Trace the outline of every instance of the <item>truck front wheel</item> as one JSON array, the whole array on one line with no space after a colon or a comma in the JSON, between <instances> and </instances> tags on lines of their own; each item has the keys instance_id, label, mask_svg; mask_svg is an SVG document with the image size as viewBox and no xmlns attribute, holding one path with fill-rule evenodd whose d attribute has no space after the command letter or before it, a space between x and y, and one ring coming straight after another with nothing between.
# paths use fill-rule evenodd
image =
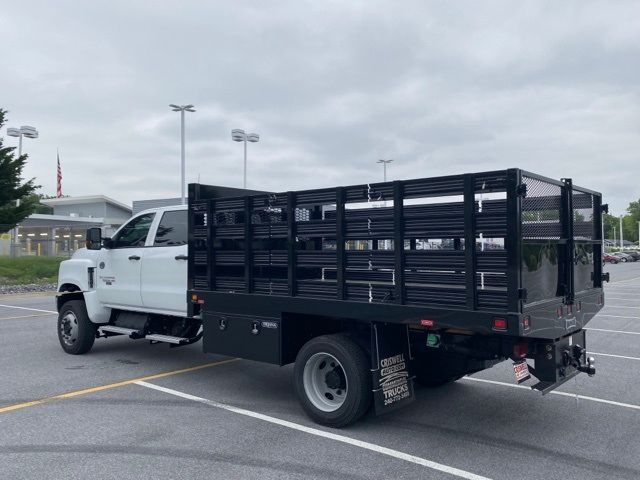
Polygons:
<instances>
[{"instance_id":1,"label":"truck front wheel","mask_svg":"<svg viewBox=\"0 0 640 480\"><path fill-rule=\"evenodd\" d=\"M90 320L87 313L85 303L81 300L71 300L64 303L59 312L57 329L59 341L64 351L70 354L77 355L86 353L91 349L95 341L96 327Z\"/></svg>"},{"instance_id":2,"label":"truck front wheel","mask_svg":"<svg viewBox=\"0 0 640 480\"><path fill-rule=\"evenodd\" d=\"M298 353L294 369L295 388L300 402L307 415L320 424L332 427L343 427L357 420L366 413L371 403L372 394L370 364L369 358L362 348L345 335L338 334L316 337L305 344Z\"/></svg>"}]
</instances>

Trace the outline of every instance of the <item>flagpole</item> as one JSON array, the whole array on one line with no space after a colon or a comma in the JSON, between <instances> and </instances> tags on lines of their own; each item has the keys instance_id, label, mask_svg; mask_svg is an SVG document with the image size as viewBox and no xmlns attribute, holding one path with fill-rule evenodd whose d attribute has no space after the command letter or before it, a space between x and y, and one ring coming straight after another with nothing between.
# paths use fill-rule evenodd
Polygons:
<instances>
[{"instance_id":1,"label":"flagpole","mask_svg":"<svg viewBox=\"0 0 640 480\"><path fill-rule=\"evenodd\" d=\"M57 175L56 173L57 184L56 197L58 198L62 197L62 175L59 156L59 147L57 147Z\"/></svg>"}]
</instances>

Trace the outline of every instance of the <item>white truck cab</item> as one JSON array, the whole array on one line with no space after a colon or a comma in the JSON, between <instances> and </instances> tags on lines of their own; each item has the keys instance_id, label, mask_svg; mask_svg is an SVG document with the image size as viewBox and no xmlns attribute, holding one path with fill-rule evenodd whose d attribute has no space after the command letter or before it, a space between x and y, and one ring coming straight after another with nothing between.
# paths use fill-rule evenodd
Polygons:
<instances>
[{"instance_id":1,"label":"white truck cab","mask_svg":"<svg viewBox=\"0 0 640 480\"><path fill-rule=\"evenodd\" d=\"M88 340L90 332L92 337L113 334L127 334L133 338L145 338L172 343L186 343L184 328L175 328L175 324L188 324L187 313L187 205L180 205L146 210L137 214L117 230L111 238L101 239L76 252L71 259L61 263L58 282L59 335L63 348L70 353L83 353L92 347L93 341ZM88 322L86 338L79 332L85 311ZM193 333L194 328L186 328L187 333Z\"/></svg>"}]
</instances>

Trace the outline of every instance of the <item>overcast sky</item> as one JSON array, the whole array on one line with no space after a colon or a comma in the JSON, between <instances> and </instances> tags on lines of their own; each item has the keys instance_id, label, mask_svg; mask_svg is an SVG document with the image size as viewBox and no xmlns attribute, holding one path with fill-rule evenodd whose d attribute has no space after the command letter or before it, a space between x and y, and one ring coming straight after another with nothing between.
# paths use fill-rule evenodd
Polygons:
<instances>
[{"instance_id":1,"label":"overcast sky","mask_svg":"<svg viewBox=\"0 0 640 480\"><path fill-rule=\"evenodd\" d=\"M491 2L483 1L243 2L32 1L2 3L0 15L0 107L9 110L9 126L32 125L40 130L39 140L25 140L24 149L30 156L27 176L36 176L44 194L55 194L56 147L60 149L64 195L104 194L129 204L134 199L180 196L179 114L170 111L168 103L193 103L198 111L187 116L187 180L229 186L242 186L242 147L229 137L232 127L260 133L260 143L249 145L248 188L279 191L380 181L383 173L377 158L393 158L388 178L403 179L519 166L555 178L572 177L577 184L602 191L616 214L640 195L640 1ZM18 143L2 130L6 144Z\"/></svg>"}]
</instances>

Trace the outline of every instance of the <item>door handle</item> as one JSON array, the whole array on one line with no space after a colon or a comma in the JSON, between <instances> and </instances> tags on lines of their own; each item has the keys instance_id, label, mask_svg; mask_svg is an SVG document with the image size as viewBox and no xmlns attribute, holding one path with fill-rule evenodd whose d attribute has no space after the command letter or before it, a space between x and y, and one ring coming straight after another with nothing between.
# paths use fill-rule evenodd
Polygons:
<instances>
[{"instance_id":1,"label":"door handle","mask_svg":"<svg viewBox=\"0 0 640 480\"><path fill-rule=\"evenodd\" d=\"M176 258L174 259L179 260L188 260L188 256L186 255L178 255L174 257Z\"/></svg>"},{"instance_id":2,"label":"door handle","mask_svg":"<svg viewBox=\"0 0 640 480\"><path fill-rule=\"evenodd\" d=\"M140 260L141 257L136 255L132 255L127 258L130 260Z\"/></svg>"}]
</instances>

